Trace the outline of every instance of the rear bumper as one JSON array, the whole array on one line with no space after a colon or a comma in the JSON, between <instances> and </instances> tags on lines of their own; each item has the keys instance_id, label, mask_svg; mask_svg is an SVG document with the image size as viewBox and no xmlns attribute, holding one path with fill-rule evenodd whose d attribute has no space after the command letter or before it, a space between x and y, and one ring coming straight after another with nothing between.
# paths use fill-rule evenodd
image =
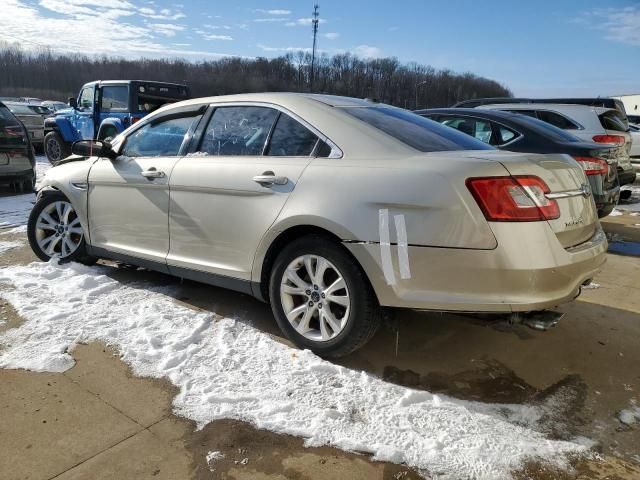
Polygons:
<instances>
[{"instance_id":1,"label":"rear bumper","mask_svg":"<svg viewBox=\"0 0 640 480\"><path fill-rule=\"evenodd\" d=\"M18 171L8 172L4 171L0 167L0 184L13 182L18 181L23 181L27 179L35 177L35 173L33 169L26 170L22 171Z\"/></svg>"},{"instance_id":2,"label":"rear bumper","mask_svg":"<svg viewBox=\"0 0 640 480\"><path fill-rule=\"evenodd\" d=\"M492 250L478 250L423 247L408 247L410 278L401 279L397 246L391 245L391 263L396 283L390 286L384 278L380 244L350 243L345 245L362 265L372 284L381 305L385 306L444 311L477 312L522 312L540 310L571 301L579 294L581 285L599 271L606 258L607 240L600 227L590 241L571 249L564 249L551 230L533 224L521 225L516 236L497 235L499 247Z\"/></svg>"}]
</instances>

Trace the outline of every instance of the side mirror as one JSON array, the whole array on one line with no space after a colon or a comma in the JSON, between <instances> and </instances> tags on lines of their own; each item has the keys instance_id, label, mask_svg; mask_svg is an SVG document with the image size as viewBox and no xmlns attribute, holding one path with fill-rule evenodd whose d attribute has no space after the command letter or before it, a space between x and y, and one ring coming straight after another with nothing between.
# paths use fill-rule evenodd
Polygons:
<instances>
[{"instance_id":1,"label":"side mirror","mask_svg":"<svg viewBox=\"0 0 640 480\"><path fill-rule=\"evenodd\" d=\"M81 140L73 143L72 148L72 154L87 157L95 156L98 157L103 157L111 159L115 159L117 155L113 150L110 143L105 141Z\"/></svg>"},{"instance_id":2,"label":"side mirror","mask_svg":"<svg viewBox=\"0 0 640 480\"><path fill-rule=\"evenodd\" d=\"M75 109L77 109L78 105L77 103L77 99L73 97L70 97L69 96L68 101L69 106Z\"/></svg>"}]
</instances>

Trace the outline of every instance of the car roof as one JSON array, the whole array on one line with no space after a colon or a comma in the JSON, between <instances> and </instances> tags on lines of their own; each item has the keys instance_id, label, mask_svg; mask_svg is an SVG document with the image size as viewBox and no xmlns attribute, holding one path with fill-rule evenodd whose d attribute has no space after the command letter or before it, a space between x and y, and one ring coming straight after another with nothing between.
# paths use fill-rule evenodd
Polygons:
<instances>
[{"instance_id":1,"label":"car roof","mask_svg":"<svg viewBox=\"0 0 640 480\"><path fill-rule=\"evenodd\" d=\"M394 108L388 105L374 102L369 100L360 99L349 97L321 94L285 92L266 92L264 93L249 93L195 98L175 103L166 107L175 106L184 106L214 103L245 102L251 102L274 103L284 106L299 107L305 105L320 103L332 107L368 107L379 106L383 107Z\"/></svg>"},{"instance_id":2,"label":"car roof","mask_svg":"<svg viewBox=\"0 0 640 480\"><path fill-rule=\"evenodd\" d=\"M439 108L415 110L414 113L421 115L426 114L435 114L468 115L480 116L488 118L492 118L509 120L515 117L518 119L523 115L513 113L508 111L488 109L470 108L459 108L451 107L449 108Z\"/></svg>"},{"instance_id":3,"label":"car roof","mask_svg":"<svg viewBox=\"0 0 640 480\"><path fill-rule=\"evenodd\" d=\"M134 83L142 83L163 85L167 85L185 87L188 85L182 84L169 82L165 82L152 80L96 80L94 81L85 83L83 86L98 84L124 85L128 85Z\"/></svg>"}]
</instances>

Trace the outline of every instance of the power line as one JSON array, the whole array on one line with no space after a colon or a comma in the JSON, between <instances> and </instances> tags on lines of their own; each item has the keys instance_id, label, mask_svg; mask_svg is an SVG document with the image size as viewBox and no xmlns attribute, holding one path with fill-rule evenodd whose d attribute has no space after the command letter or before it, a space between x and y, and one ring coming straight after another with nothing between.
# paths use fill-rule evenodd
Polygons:
<instances>
[{"instance_id":1,"label":"power line","mask_svg":"<svg viewBox=\"0 0 640 480\"><path fill-rule=\"evenodd\" d=\"M310 78L310 91L313 92L313 83L315 72L315 58L316 52L317 36L319 20L319 5L316 3L314 6L313 16L312 21L313 41L312 56Z\"/></svg>"}]
</instances>

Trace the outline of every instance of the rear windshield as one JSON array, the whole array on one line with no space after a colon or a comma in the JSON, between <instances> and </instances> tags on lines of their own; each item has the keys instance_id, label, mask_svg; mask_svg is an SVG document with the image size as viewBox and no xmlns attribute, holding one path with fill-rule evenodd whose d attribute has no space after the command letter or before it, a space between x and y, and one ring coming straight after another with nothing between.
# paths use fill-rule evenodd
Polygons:
<instances>
[{"instance_id":1,"label":"rear windshield","mask_svg":"<svg viewBox=\"0 0 640 480\"><path fill-rule=\"evenodd\" d=\"M611 130L615 131L624 132L628 131L628 122L626 116L622 114L616 110L610 110L598 115L602 126L607 130Z\"/></svg>"},{"instance_id":2,"label":"rear windshield","mask_svg":"<svg viewBox=\"0 0 640 480\"><path fill-rule=\"evenodd\" d=\"M518 122L523 124L538 134L560 142L578 142L580 139L562 129L544 121L524 115L517 117Z\"/></svg>"},{"instance_id":3,"label":"rear windshield","mask_svg":"<svg viewBox=\"0 0 640 480\"><path fill-rule=\"evenodd\" d=\"M16 125L19 123L18 122L8 108L4 106L0 106L0 123L4 126L11 126Z\"/></svg>"},{"instance_id":4,"label":"rear windshield","mask_svg":"<svg viewBox=\"0 0 640 480\"><path fill-rule=\"evenodd\" d=\"M396 108L384 107L350 107L344 108L345 112L374 127L415 149L424 152L467 150L493 150L494 148L470 136L413 113Z\"/></svg>"}]
</instances>

